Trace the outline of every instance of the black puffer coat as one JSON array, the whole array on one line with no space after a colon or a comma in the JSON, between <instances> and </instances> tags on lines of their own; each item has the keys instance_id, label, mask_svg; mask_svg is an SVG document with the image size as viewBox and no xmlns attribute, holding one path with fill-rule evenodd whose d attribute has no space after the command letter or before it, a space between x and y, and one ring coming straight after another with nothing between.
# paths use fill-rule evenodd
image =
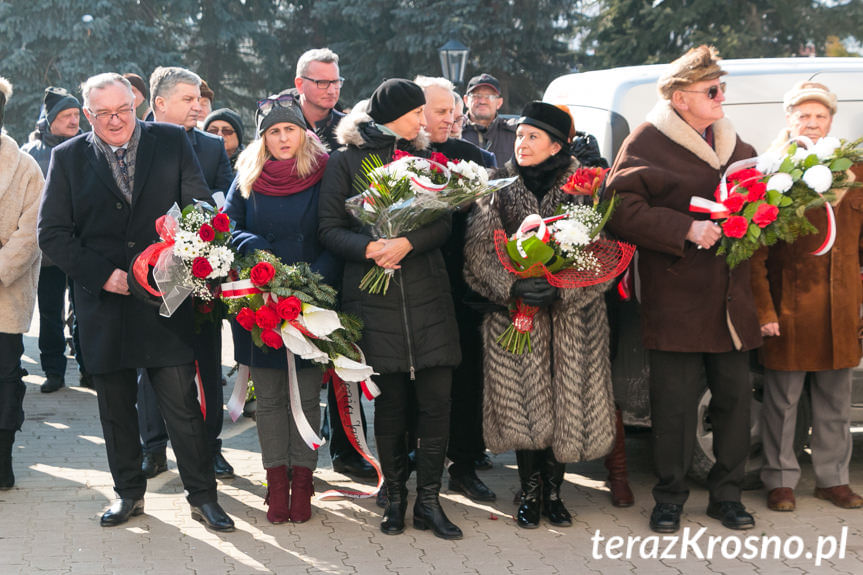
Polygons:
<instances>
[{"instance_id":1,"label":"black puffer coat","mask_svg":"<svg viewBox=\"0 0 863 575\"><path fill-rule=\"evenodd\" d=\"M414 248L402 261L391 282L387 294L372 295L359 289L359 282L375 263L365 257L366 245L374 239L364 227L345 211L345 199L357 194L353 182L360 173L362 160L374 153L385 163L389 161L396 147L418 155L426 155L427 142L423 136L409 143L381 132L362 110L357 109L343 119L337 130L338 141L346 146L331 154L322 183L319 208L319 235L324 246L345 261L341 293L343 311L359 315L365 324L361 345L368 363L379 373L409 373L433 367L457 366L461 360L457 327L447 272L440 249L450 234L450 218L443 218L418 230L404 234Z\"/></svg>"}]
</instances>

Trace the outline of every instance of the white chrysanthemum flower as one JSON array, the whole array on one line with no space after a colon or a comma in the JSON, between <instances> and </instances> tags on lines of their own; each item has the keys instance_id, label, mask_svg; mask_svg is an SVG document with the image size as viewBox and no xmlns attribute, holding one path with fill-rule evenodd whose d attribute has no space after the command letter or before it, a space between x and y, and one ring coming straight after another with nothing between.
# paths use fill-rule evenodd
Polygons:
<instances>
[{"instance_id":1,"label":"white chrysanthemum flower","mask_svg":"<svg viewBox=\"0 0 863 575\"><path fill-rule=\"evenodd\" d=\"M781 193L785 193L790 190L793 184L793 179L790 174L780 172L771 176L766 185L766 190L774 190Z\"/></svg>"},{"instance_id":2,"label":"white chrysanthemum flower","mask_svg":"<svg viewBox=\"0 0 863 575\"><path fill-rule=\"evenodd\" d=\"M827 166L819 164L811 167L804 172L802 179L811 189L820 194L827 192L831 188L833 181L833 176L831 171Z\"/></svg>"},{"instance_id":3,"label":"white chrysanthemum flower","mask_svg":"<svg viewBox=\"0 0 863 575\"><path fill-rule=\"evenodd\" d=\"M803 163L813 152L800 146L795 151L791 159L797 164Z\"/></svg>"},{"instance_id":4,"label":"white chrysanthemum flower","mask_svg":"<svg viewBox=\"0 0 863 575\"><path fill-rule=\"evenodd\" d=\"M783 157L776 153L768 152L758 157L758 161L755 169L764 174L770 174L776 172L780 167Z\"/></svg>"},{"instance_id":5,"label":"white chrysanthemum flower","mask_svg":"<svg viewBox=\"0 0 863 575\"><path fill-rule=\"evenodd\" d=\"M839 139L834 137L823 137L815 145L812 151L816 154L819 160L823 161L833 156L837 148L839 148L841 144Z\"/></svg>"},{"instance_id":6,"label":"white chrysanthemum flower","mask_svg":"<svg viewBox=\"0 0 863 575\"><path fill-rule=\"evenodd\" d=\"M588 245L591 240L589 230L583 223L575 220L565 219L554 223L554 238L561 247L564 252L569 252L574 250L575 248Z\"/></svg>"}]
</instances>

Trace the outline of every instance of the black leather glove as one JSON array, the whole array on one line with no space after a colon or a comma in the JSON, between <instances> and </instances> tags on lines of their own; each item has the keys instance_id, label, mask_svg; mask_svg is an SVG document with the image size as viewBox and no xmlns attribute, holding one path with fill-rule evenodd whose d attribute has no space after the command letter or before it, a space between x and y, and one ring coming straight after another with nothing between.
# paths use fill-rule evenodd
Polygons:
<instances>
[{"instance_id":1,"label":"black leather glove","mask_svg":"<svg viewBox=\"0 0 863 575\"><path fill-rule=\"evenodd\" d=\"M545 277L536 277L517 280L513 285L511 289L511 294L513 298L519 298L527 305L539 307L547 307L552 304L558 295L558 291L556 287L550 285Z\"/></svg>"}]
</instances>

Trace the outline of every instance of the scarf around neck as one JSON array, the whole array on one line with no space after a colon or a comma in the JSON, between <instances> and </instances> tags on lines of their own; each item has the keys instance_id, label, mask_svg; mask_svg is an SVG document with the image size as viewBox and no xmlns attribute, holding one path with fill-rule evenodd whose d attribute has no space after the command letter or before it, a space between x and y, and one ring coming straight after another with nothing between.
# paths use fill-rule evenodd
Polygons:
<instances>
[{"instance_id":1,"label":"scarf around neck","mask_svg":"<svg viewBox=\"0 0 863 575\"><path fill-rule=\"evenodd\" d=\"M314 172L304 178L299 177L296 172L296 158L285 160L270 159L266 161L260 174L252 187L253 191L267 196L287 196L309 189L321 180L329 157L327 153L318 157Z\"/></svg>"}]
</instances>

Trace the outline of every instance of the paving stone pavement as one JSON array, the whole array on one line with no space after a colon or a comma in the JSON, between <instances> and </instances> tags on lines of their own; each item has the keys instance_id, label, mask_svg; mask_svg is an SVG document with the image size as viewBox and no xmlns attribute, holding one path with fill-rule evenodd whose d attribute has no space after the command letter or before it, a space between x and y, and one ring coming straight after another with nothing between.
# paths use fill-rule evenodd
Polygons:
<instances>
[{"instance_id":1,"label":"paving stone pavement","mask_svg":"<svg viewBox=\"0 0 863 575\"><path fill-rule=\"evenodd\" d=\"M67 387L53 394L38 393L44 377L39 366L35 330L25 335L26 420L14 447L15 489L0 492L0 575L15 574L289 574L314 573L399 574L603 574L634 573L739 574L863 573L863 510L842 511L811 495L815 483L807 461L798 492L798 510L792 514L767 511L764 490L746 492L742 500L756 516L756 530L742 533L730 531L705 515L707 492L694 485L681 525L698 542L698 548L687 547L685 559L680 542L672 547L647 529L647 518L652 507L649 435L631 430L626 441L636 505L621 510L612 506L603 482L606 473L600 461L568 466L563 498L576 518L571 528L556 528L546 523L533 530L518 529L512 518L517 478L514 454L493 455L494 468L479 475L498 495L497 503L478 504L445 489L441 497L447 514L466 534L462 541L443 541L410 525L402 536L386 536L379 531L380 512L372 499L315 502L312 519L304 524L270 525L265 518L265 479L253 420L241 418L233 424L226 415L223 435L225 456L236 468L237 478L219 482L219 500L238 525L235 533L217 534L191 519L171 450L168 471L149 482L145 514L115 528L100 528L99 517L114 496L93 391L79 387L73 359L66 376ZM325 447L315 474L316 490L362 487L334 470ZM852 487L863 492L863 436L857 437L852 465ZM756 557L764 537L774 537L788 552L774 559L775 542L766 558ZM823 555L829 555L831 536L838 549L816 567L819 538ZM225 337L225 371L231 363L230 337ZM717 537L712 557L708 557L708 537ZM754 552L746 543L749 536L757 538ZM605 539L596 545L596 532Z\"/></svg>"}]
</instances>

